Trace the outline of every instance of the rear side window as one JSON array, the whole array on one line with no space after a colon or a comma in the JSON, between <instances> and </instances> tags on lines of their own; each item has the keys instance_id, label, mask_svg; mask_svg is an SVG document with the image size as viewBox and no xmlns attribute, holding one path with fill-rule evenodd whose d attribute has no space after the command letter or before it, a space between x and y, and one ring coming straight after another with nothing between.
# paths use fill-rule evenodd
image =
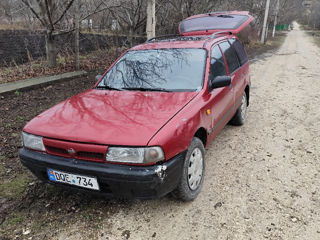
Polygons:
<instances>
[{"instance_id":1,"label":"rear side window","mask_svg":"<svg viewBox=\"0 0 320 240\"><path fill-rule=\"evenodd\" d=\"M241 66L248 62L248 58L245 50L243 46L240 42L241 41L239 41L235 39L231 39L229 40L231 44L236 52L238 56L240 63Z\"/></svg>"},{"instance_id":2,"label":"rear side window","mask_svg":"<svg viewBox=\"0 0 320 240\"><path fill-rule=\"evenodd\" d=\"M210 79L213 79L218 76L225 76L226 74L226 70L223 56L219 47L217 46L216 46L212 48L211 58L210 75Z\"/></svg>"},{"instance_id":3,"label":"rear side window","mask_svg":"<svg viewBox=\"0 0 320 240\"><path fill-rule=\"evenodd\" d=\"M236 71L240 66L240 64L237 56L236 53L229 43L230 42L224 42L220 44L220 46L222 50L223 51L227 61L228 67L229 65L229 70L230 74Z\"/></svg>"}]
</instances>

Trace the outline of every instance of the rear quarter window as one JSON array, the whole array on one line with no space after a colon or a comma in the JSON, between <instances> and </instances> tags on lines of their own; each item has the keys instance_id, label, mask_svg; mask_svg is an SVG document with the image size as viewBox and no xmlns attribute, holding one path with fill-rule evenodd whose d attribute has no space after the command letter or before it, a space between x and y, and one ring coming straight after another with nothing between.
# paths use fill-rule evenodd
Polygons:
<instances>
[{"instance_id":1,"label":"rear quarter window","mask_svg":"<svg viewBox=\"0 0 320 240\"><path fill-rule=\"evenodd\" d=\"M239 40L234 39L230 39L229 41L232 46L236 52L239 59L240 64L241 66L248 62L248 58L245 50L243 46Z\"/></svg>"},{"instance_id":2,"label":"rear quarter window","mask_svg":"<svg viewBox=\"0 0 320 240\"><path fill-rule=\"evenodd\" d=\"M219 44L222 50L223 51L226 58L229 69L230 74L234 72L240 67L240 63L239 62L238 57L235 51L231 46L229 42L221 42L223 43Z\"/></svg>"}]
</instances>

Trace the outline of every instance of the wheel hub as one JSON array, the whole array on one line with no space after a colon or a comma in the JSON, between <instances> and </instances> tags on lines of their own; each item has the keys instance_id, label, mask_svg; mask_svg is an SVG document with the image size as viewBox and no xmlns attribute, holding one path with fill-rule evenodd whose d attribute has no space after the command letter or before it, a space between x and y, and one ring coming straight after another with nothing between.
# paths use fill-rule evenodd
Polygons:
<instances>
[{"instance_id":1,"label":"wheel hub","mask_svg":"<svg viewBox=\"0 0 320 240\"><path fill-rule=\"evenodd\" d=\"M247 108L247 100L245 95L243 95L241 103L240 112L242 120L245 120Z\"/></svg>"},{"instance_id":2,"label":"wheel hub","mask_svg":"<svg viewBox=\"0 0 320 240\"><path fill-rule=\"evenodd\" d=\"M195 148L191 154L190 156L188 170L188 183L191 190L195 190L200 184L202 179L203 171L203 156L201 151L199 148Z\"/></svg>"}]
</instances>

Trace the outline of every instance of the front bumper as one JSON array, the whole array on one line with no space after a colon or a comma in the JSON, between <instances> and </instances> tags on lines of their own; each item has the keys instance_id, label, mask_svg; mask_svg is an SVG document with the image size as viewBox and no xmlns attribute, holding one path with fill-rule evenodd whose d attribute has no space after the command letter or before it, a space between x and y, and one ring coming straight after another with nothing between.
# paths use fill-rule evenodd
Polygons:
<instances>
[{"instance_id":1,"label":"front bumper","mask_svg":"<svg viewBox=\"0 0 320 240\"><path fill-rule=\"evenodd\" d=\"M19 156L22 164L28 168L33 174L43 181L49 183L89 192L102 194L111 197L135 198L146 199L155 198L163 196L170 192L176 188L181 177L184 159L186 152L183 152L166 162L160 165L146 166L132 166L93 162L55 156L22 148L19 151ZM77 174L97 177L98 182L100 187L100 191L89 190L71 185L49 181L47 174L47 168Z\"/></svg>"}]
</instances>

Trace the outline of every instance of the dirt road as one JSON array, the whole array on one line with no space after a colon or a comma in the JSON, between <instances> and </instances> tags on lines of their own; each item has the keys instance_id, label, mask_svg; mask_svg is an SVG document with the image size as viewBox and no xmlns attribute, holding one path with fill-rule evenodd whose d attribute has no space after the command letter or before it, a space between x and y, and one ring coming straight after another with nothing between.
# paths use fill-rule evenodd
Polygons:
<instances>
[{"instance_id":1,"label":"dirt road","mask_svg":"<svg viewBox=\"0 0 320 240\"><path fill-rule=\"evenodd\" d=\"M312 43L310 38L295 25L295 29L289 33L284 45L274 54L258 60L251 65L252 83L252 96L247 123L242 127L227 126L209 148L206 155L207 161L206 176L202 192L196 200L190 203L181 203L169 197L151 201L134 201L123 204L112 203L109 211L107 206L103 207L100 229L94 233L86 230L86 225L79 221L62 231L58 231L55 239L86 239L92 237L103 239L264 239L320 239L320 74L320 50Z\"/></svg>"}]
</instances>

